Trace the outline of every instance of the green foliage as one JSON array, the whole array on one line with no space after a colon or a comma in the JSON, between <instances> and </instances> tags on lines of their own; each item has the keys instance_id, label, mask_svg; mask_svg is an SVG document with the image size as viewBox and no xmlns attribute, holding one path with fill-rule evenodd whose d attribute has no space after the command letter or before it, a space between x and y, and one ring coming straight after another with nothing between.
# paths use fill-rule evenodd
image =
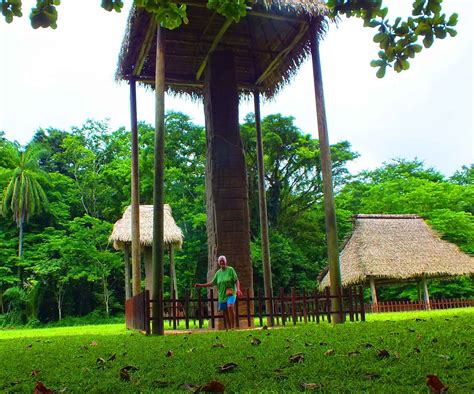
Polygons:
<instances>
[{"instance_id":1,"label":"green foliage","mask_svg":"<svg viewBox=\"0 0 474 394\"><path fill-rule=\"evenodd\" d=\"M36 0L36 6L32 8L31 15L30 13L31 26L35 29L41 27L45 28L50 27L53 29L57 29L57 18L58 16L56 6L60 5L60 0Z\"/></svg>"},{"instance_id":2,"label":"green foliage","mask_svg":"<svg viewBox=\"0 0 474 394\"><path fill-rule=\"evenodd\" d=\"M457 33L455 29L459 16L455 13L448 17L442 11L442 0L417 0L413 1L412 15L404 20L399 16L392 22L387 18L388 8L384 7L382 0L329 0L328 4L334 16L341 15L348 17L356 17L364 19L364 26L377 29L377 33L373 36L373 41L378 44L381 49L378 54L379 59L371 61L371 66L378 68L377 77L382 79L386 72L387 67L393 67L397 73L409 69L410 65L409 61L422 51L423 47L430 48L435 39L443 39L448 36L454 37Z\"/></svg>"}]
</instances>

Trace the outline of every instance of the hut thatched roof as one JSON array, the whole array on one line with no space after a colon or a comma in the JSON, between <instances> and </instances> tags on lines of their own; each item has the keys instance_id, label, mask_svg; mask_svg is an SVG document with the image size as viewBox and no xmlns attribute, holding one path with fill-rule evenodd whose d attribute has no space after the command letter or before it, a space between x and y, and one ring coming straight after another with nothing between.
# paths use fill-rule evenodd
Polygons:
<instances>
[{"instance_id":1,"label":"hut thatched roof","mask_svg":"<svg viewBox=\"0 0 474 394\"><path fill-rule=\"evenodd\" d=\"M267 97L272 97L293 75L310 52L309 18L317 18L320 33L324 31L326 25L323 18L327 13L327 7L322 0L255 0L253 5L247 16L225 29L226 19L207 8L207 0L179 1L186 4L189 23L173 30L165 30L165 81L168 91L180 94L184 93L196 97L202 96L203 76L200 72L211 49L232 49L235 54L237 81L240 92L245 94L257 87ZM116 79L121 80L137 79L140 83L153 88L154 84L156 48L156 23L153 17L143 9L132 8L120 53ZM221 39L215 42L216 37L225 30Z\"/></svg>"},{"instance_id":2,"label":"hut thatched roof","mask_svg":"<svg viewBox=\"0 0 474 394\"><path fill-rule=\"evenodd\" d=\"M474 273L474 259L468 255L460 251L456 245L443 240L425 223L423 219L415 215L356 215L353 232L340 255L341 274L343 286L365 283L369 277L383 281L398 280L407 280L424 276L433 278L438 277L456 276ZM322 288L329 286L329 274L326 274L321 283Z\"/></svg>"},{"instance_id":3,"label":"hut thatched roof","mask_svg":"<svg viewBox=\"0 0 474 394\"><path fill-rule=\"evenodd\" d=\"M113 241L115 249L122 249L125 243L131 243L132 238L131 229L131 206L128 206L125 211L121 219L120 219L114 224L112 233L109 239ZM183 240L183 235L181 230L176 224L172 216L171 208L168 204L164 204L164 243L167 245L172 245L176 247L181 248ZM140 244L143 246L151 246L153 239L153 205L140 205Z\"/></svg>"}]
</instances>

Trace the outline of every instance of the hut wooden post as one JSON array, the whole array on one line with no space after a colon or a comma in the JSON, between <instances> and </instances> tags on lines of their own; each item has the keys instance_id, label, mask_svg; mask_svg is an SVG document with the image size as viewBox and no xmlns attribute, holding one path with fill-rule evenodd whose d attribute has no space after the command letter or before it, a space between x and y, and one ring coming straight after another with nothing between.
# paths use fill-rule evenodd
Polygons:
<instances>
[{"instance_id":1,"label":"hut wooden post","mask_svg":"<svg viewBox=\"0 0 474 394\"><path fill-rule=\"evenodd\" d=\"M132 224L132 267L133 289L133 295L139 294L141 290L141 275L140 252L140 214L139 183L138 160L138 142L137 119L136 87L136 83L135 79L130 79L130 102L131 124L131 148L132 152L131 175L131 188Z\"/></svg>"},{"instance_id":2,"label":"hut wooden post","mask_svg":"<svg viewBox=\"0 0 474 394\"><path fill-rule=\"evenodd\" d=\"M163 300L163 290L164 252L164 173L164 107L165 71L164 31L158 24L156 36L157 40L155 82L155 135L154 158L154 177L153 200L153 243L152 276L153 277L152 296L152 300ZM164 335L163 312L163 302L153 302L152 307L153 322L152 329L152 335Z\"/></svg>"},{"instance_id":3,"label":"hut wooden post","mask_svg":"<svg viewBox=\"0 0 474 394\"><path fill-rule=\"evenodd\" d=\"M372 303L372 308L374 311L378 311L378 304L377 293L375 283L375 279L372 277L371 276L369 280L370 282L371 295Z\"/></svg>"},{"instance_id":4,"label":"hut wooden post","mask_svg":"<svg viewBox=\"0 0 474 394\"><path fill-rule=\"evenodd\" d=\"M423 277L422 280L423 292L425 307L428 311L429 310L431 309L430 302L429 294L428 290L427 281L426 277Z\"/></svg>"},{"instance_id":5,"label":"hut wooden post","mask_svg":"<svg viewBox=\"0 0 474 394\"><path fill-rule=\"evenodd\" d=\"M174 290L176 296L176 300L178 297L177 280L175 263L174 262L174 248L173 244L169 244L169 251L170 271L171 292L172 295Z\"/></svg>"},{"instance_id":6,"label":"hut wooden post","mask_svg":"<svg viewBox=\"0 0 474 394\"><path fill-rule=\"evenodd\" d=\"M130 252L129 247L125 242L124 247L124 259L125 287L125 298L126 300L130 298L131 298L132 293L131 289L131 285L130 278L131 280L131 275Z\"/></svg>"},{"instance_id":7,"label":"hut wooden post","mask_svg":"<svg viewBox=\"0 0 474 394\"><path fill-rule=\"evenodd\" d=\"M320 61L317 27L318 22L315 18L310 21L310 28L311 50L315 93L317 118L321 160L325 214L329 269L330 277L330 290L332 297L332 310L336 310L340 311L342 307L340 300L336 297L341 289L341 278L337 240L337 232L335 206L334 200L332 180L332 169L330 149L328 138L323 86ZM341 319L339 314L333 314L333 319L334 323L343 323L343 319Z\"/></svg>"},{"instance_id":8,"label":"hut wooden post","mask_svg":"<svg viewBox=\"0 0 474 394\"><path fill-rule=\"evenodd\" d=\"M256 134L257 159L258 175L259 205L261 236L263 270L264 288L266 300L265 306L267 315L269 314L272 307L271 298L272 280L272 276L270 255L269 242L266 196L264 182L264 170L263 147L261 123L260 104L260 94L258 90L254 90L254 97L255 118Z\"/></svg>"}]
</instances>

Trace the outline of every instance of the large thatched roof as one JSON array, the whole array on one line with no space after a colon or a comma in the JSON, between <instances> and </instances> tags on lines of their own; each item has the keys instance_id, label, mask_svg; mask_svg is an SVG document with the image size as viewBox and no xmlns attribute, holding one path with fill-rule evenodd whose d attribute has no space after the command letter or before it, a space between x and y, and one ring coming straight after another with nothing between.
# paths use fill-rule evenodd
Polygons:
<instances>
[{"instance_id":1,"label":"large thatched roof","mask_svg":"<svg viewBox=\"0 0 474 394\"><path fill-rule=\"evenodd\" d=\"M132 238L131 229L131 206L128 206L123 215L114 225L112 233L109 239L114 242L114 247L117 249L122 249L125 243L131 243ZM172 216L170 205L166 204L164 206L164 243L167 245L172 245L176 247L181 248L183 240L183 235L181 230L176 224ZM153 239L153 205L140 205L140 244L143 246L151 246Z\"/></svg>"},{"instance_id":2,"label":"large thatched roof","mask_svg":"<svg viewBox=\"0 0 474 394\"><path fill-rule=\"evenodd\" d=\"M235 55L237 82L241 92L246 93L258 87L266 97L271 97L290 79L310 52L310 40L308 24L309 18L317 18L319 31L323 33L325 26L323 16L327 14L327 7L322 0L255 0L252 8L246 17L241 19L239 23L233 23L225 30L225 18L206 8L207 0L186 1L189 23L173 30L165 32L165 80L168 90L175 93L187 93L194 97L201 96L203 81L202 69L210 49L232 49ZM116 77L119 81L135 78L141 83L153 88L154 84L156 48L156 23L153 17L143 9L132 8L122 45ZM223 30L225 32L220 40L215 40Z\"/></svg>"},{"instance_id":3,"label":"large thatched roof","mask_svg":"<svg viewBox=\"0 0 474 394\"><path fill-rule=\"evenodd\" d=\"M358 215L355 220L353 233L340 255L341 274L343 286L366 282L369 276L383 281L396 280L406 280L424 276L429 277L441 277L456 276L474 273L474 259L461 251L456 245L443 240L420 218L414 215ZM323 287L329 286L329 274L326 274L321 283Z\"/></svg>"}]
</instances>

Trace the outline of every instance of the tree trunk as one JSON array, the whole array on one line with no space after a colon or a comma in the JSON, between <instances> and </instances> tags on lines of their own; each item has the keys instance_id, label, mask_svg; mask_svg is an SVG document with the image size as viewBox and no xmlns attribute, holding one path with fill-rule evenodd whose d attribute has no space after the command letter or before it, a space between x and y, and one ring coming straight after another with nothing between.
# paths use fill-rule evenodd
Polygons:
<instances>
[{"instance_id":1,"label":"tree trunk","mask_svg":"<svg viewBox=\"0 0 474 394\"><path fill-rule=\"evenodd\" d=\"M239 102L235 71L234 57L232 51L215 51L210 54L204 84L204 102L207 148L206 179L208 250L208 280L212 280L214 274L217 268L217 256L225 255L230 266L235 268L244 292L248 290L253 298L253 276L250 255L250 235L247 176L244 153L240 135L238 112L238 106ZM239 307L241 314L246 313L246 306L241 303ZM246 320L242 322L241 328L246 325Z\"/></svg>"},{"instance_id":2,"label":"tree trunk","mask_svg":"<svg viewBox=\"0 0 474 394\"><path fill-rule=\"evenodd\" d=\"M23 218L21 218L19 224L19 238L18 255L19 259L17 269L17 274L21 285L22 283L22 270L21 265L20 265L23 254L23 239L24 223Z\"/></svg>"}]
</instances>

